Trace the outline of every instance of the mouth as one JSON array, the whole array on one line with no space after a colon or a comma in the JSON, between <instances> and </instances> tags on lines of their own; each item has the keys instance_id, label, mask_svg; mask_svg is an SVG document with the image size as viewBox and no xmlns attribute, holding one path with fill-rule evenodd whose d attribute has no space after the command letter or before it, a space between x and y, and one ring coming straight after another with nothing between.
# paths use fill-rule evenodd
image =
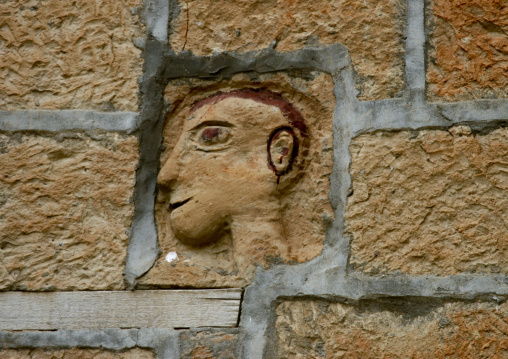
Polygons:
<instances>
[{"instance_id":1,"label":"mouth","mask_svg":"<svg viewBox=\"0 0 508 359\"><path fill-rule=\"evenodd\" d=\"M169 208L170 210L174 210L182 206L191 200L194 197L191 197L187 199L186 200L172 203L169 204Z\"/></svg>"}]
</instances>

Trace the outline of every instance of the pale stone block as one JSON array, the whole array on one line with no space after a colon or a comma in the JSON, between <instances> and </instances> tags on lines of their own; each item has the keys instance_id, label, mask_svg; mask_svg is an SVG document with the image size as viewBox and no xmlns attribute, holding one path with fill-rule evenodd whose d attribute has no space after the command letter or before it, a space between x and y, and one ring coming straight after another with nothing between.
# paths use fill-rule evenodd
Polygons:
<instances>
[{"instance_id":1,"label":"pale stone block","mask_svg":"<svg viewBox=\"0 0 508 359\"><path fill-rule=\"evenodd\" d=\"M15 290L88 290L124 289L122 274L128 242L126 231L130 228L133 212L132 198L134 187L135 170L138 159L138 145L135 137L116 134L97 133L91 136L80 133L61 133L57 135L13 134L0 134L0 288Z\"/></svg>"},{"instance_id":2,"label":"pale stone block","mask_svg":"<svg viewBox=\"0 0 508 359\"><path fill-rule=\"evenodd\" d=\"M74 1L60 0L9 0L0 2L0 96L0 110L37 109L84 109L138 111L138 87L137 80L142 70L141 51L133 45L132 38L142 36L142 28L136 10L142 5L140 0L121 1L117 0L78 0Z\"/></svg>"},{"instance_id":3,"label":"pale stone block","mask_svg":"<svg viewBox=\"0 0 508 359\"><path fill-rule=\"evenodd\" d=\"M356 358L367 359L390 358L420 358L424 359L445 358L485 358L500 359L505 357L508 349L508 320L505 314L508 307L506 303L498 305L497 301L483 302L449 302L434 300L391 299L385 298L378 301L361 301L355 305L315 300L311 301L300 300L283 302L277 307L275 351L267 357L300 359L309 358Z\"/></svg>"},{"instance_id":4,"label":"pale stone block","mask_svg":"<svg viewBox=\"0 0 508 359\"><path fill-rule=\"evenodd\" d=\"M488 133L473 134L469 127L459 126L446 130L383 132L361 135L354 139L350 145L352 186L353 193L348 199L346 211L347 233L351 234L351 252L350 263L355 269L372 274L399 271L404 273L446 276L461 273L508 273L508 129L501 128Z\"/></svg>"}]
</instances>

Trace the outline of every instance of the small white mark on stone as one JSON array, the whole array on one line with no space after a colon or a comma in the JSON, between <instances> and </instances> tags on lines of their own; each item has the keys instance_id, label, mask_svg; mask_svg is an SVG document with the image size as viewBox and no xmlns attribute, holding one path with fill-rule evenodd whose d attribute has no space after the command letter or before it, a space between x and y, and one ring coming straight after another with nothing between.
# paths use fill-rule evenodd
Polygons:
<instances>
[{"instance_id":1,"label":"small white mark on stone","mask_svg":"<svg viewBox=\"0 0 508 359\"><path fill-rule=\"evenodd\" d=\"M203 24L199 21L197 21L196 24L197 26L201 26Z\"/></svg>"},{"instance_id":2,"label":"small white mark on stone","mask_svg":"<svg viewBox=\"0 0 508 359\"><path fill-rule=\"evenodd\" d=\"M180 261L179 260L177 253L173 251L171 251L166 255L165 260L169 263L170 263L176 260L176 261Z\"/></svg>"}]
</instances>

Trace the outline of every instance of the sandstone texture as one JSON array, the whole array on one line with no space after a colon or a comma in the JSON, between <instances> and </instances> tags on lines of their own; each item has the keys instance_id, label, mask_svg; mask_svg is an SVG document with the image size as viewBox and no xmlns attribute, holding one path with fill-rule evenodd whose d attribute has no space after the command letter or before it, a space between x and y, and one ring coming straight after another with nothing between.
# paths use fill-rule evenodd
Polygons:
<instances>
[{"instance_id":1,"label":"sandstone texture","mask_svg":"<svg viewBox=\"0 0 508 359\"><path fill-rule=\"evenodd\" d=\"M240 358L240 347L238 344L239 335L237 329L227 330L214 329L214 330L199 331L197 330L183 332L180 336L180 359L231 359Z\"/></svg>"},{"instance_id":2,"label":"sandstone texture","mask_svg":"<svg viewBox=\"0 0 508 359\"><path fill-rule=\"evenodd\" d=\"M138 111L138 88L137 81L142 69L141 51L133 46L132 37L142 36L142 28L137 15L137 9L141 4L140 0L119 1L87 0L68 1L64 0L5 0L0 3L0 79L0 110L37 109L84 109Z\"/></svg>"},{"instance_id":3,"label":"sandstone texture","mask_svg":"<svg viewBox=\"0 0 508 359\"><path fill-rule=\"evenodd\" d=\"M225 51L245 52L262 49L272 46L279 52L288 52L308 46L316 46L342 43L349 49L354 67L357 74L357 86L360 100L370 100L394 97L403 89L404 51L405 1L397 0L378 1L374 0L301 1L287 0L242 0L238 1L216 0L180 0L180 13L172 22L172 33L169 40L172 47L176 52L188 50L197 55L208 55Z\"/></svg>"},{"instance_id":4,"label":"sandstone texture","mask_svg":"<svg viewBox=\"0 0 508 359\"><path fill-rule=\"evenodd\" d=\"M451 302L439 304L428 304L419 301L404 303L405 298L397 301L386 299L380 303L364 301L355 306L333 302L319 301L305 301L283 302L277 307L276 332L276 344L273 352L267 357L296 359L313 358L375 359L382 358L398 359L409 358L428 359L461 358L481 358L498 359L505 358L508 350L508 320L506 316L507 304L481 302L477 303Z\"/></svg>"},{"instance_id":5,"label":"sandstone texture","mask_svg":"<svg viewBox=\"0 0 508 359\"><path fill-rule=\"evenodd\" d=\"M508 128L500 128L486 134L472 134L470 127L456 126L447 130L429 130L417 132L376 133L360 135L350 144L352 187L353 193L348 199L346 213L347 232L351 233L351 254L350 263L355 269L372 274L396 271L412 274L450 275L461 273L508 273Z\"/></svg>"},{"instance_id":6,"label":"sandstone texture","mask_svg":"<svg viewBox=\"0 0 508 359\"><path fill-rule=\"evenodd\" d=\"M138 147L136 137L96 132L86 135L82 133L62 133L52 136L33 134L0 134L0 290L116 290L124 288L122 275L128 242L126 231L130 228L133 212L132 197L134 185L135 169L138 158Z\"/></svg>"},{"instance_id":7,"label":"sandstone texture","mask_svg":"<svg viewBox=\"0 0 508 359\"><path fill-rule=\"evenodd\" d=\"M427 10L428 26L430 30L428 56L428 67L427 78L429 99L436 101L454 101L487 98L508 98L508 3L504 0L433 0Z\"/></svg>"},{"instance_id":8,"label":"sandstone texture","mask_svg":"<svg viewBox=\"0 0 508 359\"><path fill-rule=\"evenodd\" d=\"M225 82L212 85L204 81L173 83L168 86L166 97L175 107L169 115L163 132L165 148L161 156L161 172L159 176L159 193L155 210L162 255L149 272L138 281L141 286L176 287L244 287L252 280L257 264L266 267L279 263L294 263L306 261L317 256L321 251L327 227L333 215L328 199L329 177L332 167L332 132L331 125L334 106L333 83L329 76L316 73L314 78L305 80L280 74L265 77L254 83L242 75ZM188 134L194 139L194 130L186 131L182 138L182 129L193 103L221 91L228 92L247 88L277 92L300 110L308 127L308 143L300 149L299 163L286 175L281 176L279 186L276 177L267 165L267 144L272 127L289 124L286 119L281 120L274 117L272 121L281 121L278 125L270 120L255 126L247 119L249 107L258 108L257 102L247 103L245 113L241 105L234 110L222 108L221 101L205 111L203 115L217 120L240 119L233 129L231 144L225 143L228 148L217 150L211 147L208 152L193 153L196 143L186 149L182 144ZM197 228L211 217L202 213L203 207L206 213L220 213L222 220L209 225L211 241L199 244L189 243L175 235L175 228ZM194 198L179 211L186 214L176 218L170 204L181 201L189 197ZM258 119L277 109L267 106L259 114ZM197 110L194 115L201 121L202 114ZM233 100L230 105L237 106L240 100ZM239 136L245 136L244 140L235 140ZM184 211L186 205L194 209ZM231 115L222 118L226 112Z\"/></svg>"},{"instance_id":9,"label":"sandstone texture","mask_svg":"<svg viewBox=\"0 0 508 359\"><path fill-rule=\"evenodd\" d=\"M4 359L155 359L156 357L154 353L148 350L136 348L120 352L118 352L96 349L16 349L0 350L0 357Z\"/></svg>"}]
</instances>

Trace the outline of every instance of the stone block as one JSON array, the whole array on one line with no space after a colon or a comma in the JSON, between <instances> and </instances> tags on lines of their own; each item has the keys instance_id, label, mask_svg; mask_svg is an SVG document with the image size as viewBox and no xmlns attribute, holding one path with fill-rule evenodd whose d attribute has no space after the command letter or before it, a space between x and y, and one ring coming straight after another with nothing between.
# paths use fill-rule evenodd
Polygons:
<instances>
[{"instance_id":1,"label":"stone block","mask_svg":"<svg viewBox=\"0 0 508 359\"><path fill-rule=\"evenodd\" d=\"M508 319L506 315L507 303L499 304L495 301L487 302L448 302L402 299L381 299L377 301L362 301L354 305L349 304L316 300L312 301L297 300L284 302L277 306L275 327L276 333L275 344L267 357L300 359L309 358L356 358L367 359L390 358L417 358L421 359L450 358L485 358L498 359L505 358L508 350Z\"/></svg>"},{"instance_id":2,"label":"stone block","mask_svg":"<svg viewBox=\"0 0 508 359\"><path fill-rule=\"evenodd\" d=\"M508 156L508 128L500 128L487 133L473 133L469 127L458 126L445 130L382 132L361 135L353 139L350 147L351 159L352 193L347 202L346 215L347 231L351 236L351 252L350 263L354 269L373 274L397 271L409 274L419 274L445 276L462 273L497 273L508 274Z\"/></svg>"},{"instance_id":3,"label":"stone block","mask_svg":"<svg viewBox=\"0 0 508 359\"><path fill-rule=\"evenodd\" d=\"M262 49L272 46L278 51L287 52L309 46L316 46L342 43L349 49L357 77L357 86L360 100L370 100L394 97L403 89L405 5L405 1L397 0L380 1L374 0L299 1L285 0L228 1L224 0L179 0L180 10L178 15L172 22L172 32L169 39L172 48L177 52L189 50L196 55L208 55L225 51L245 52Z\"/></svg>"},{"instance_id":4,"label":"stone block","mask_svg":"<svg viewBox=\"0 0 508 359\"><path fill-rule=\"evenodd\" d=\"M130 349L120 352L116 352L99 349L75 349L8 349L0 350L0 357L6 359L155 359L156 357L152 351L138 348Z\"/></svg>"},{"instance_id":5,"label":"stone block","mask_svg":"<svg viewBox=\"0 0 508 359\"><path fill-rule=\"evenodd\" d=\"M508 98L508 6L504 0L436 0L429 2L427 24L430 31L428 52L427 93L430 100L437 101L451 101L472 100L484 98Z\"/></svg>"},{"instance_id":6,"label":"stone block","mask_svg":"<svg viewBox=\"0 0 508 359\"><path fill-rule=\"evenodd\" d=\"M197 80L170 83L166 92L166 99L175 106L169 115L163 132L165 148L161 156L161 172L159 176L159 191L155 212L162 255L148 273L138 281L141 286L176 287L242 287L251 282L257 265L267 267L280 263L299 263L316 257L321 251L327 226L333 216L328 197L330 175L332 168L332 120L335 103L332 78L328 75L317 73L310 79L292 78L283 74L267 75L254 82L242 74L220 83ZM272 91L291 103L304 117L308 131L305 138L301 136L298 156L287 174L276 176L267 159L267 147L272 129L289 127L290 123L281 113L279 108L251 100L232 97L227 107L226 100L207 104L191 113L195 102L218 94L237 91L250 89L251 93L245 96L255 96L256 91ZM213 147L213 140L201 145L197 136L207 123L212 131L224 131L223 147ZM191 126L192 121L206 122L194 128L183 129L184 124ZM274 166L284 166L283 161Z\"/></svg>"},{"instance_id":7,"label":"stone block","mask_svg":"<svg viewBox=\"0 0 508 359\"><path fill-rule=\"evenodd\" d=\"M0 79L0 110L37 109L83 109L138 111L138 89L137 80L142 70L141 51L133 46L132 37L142 36L142 28L137 15L138 7L142 6L140 0L119 1L87 0L68 1L64 0L8 0L0 2Z\"/></svg>"},{"instance_id":8,"label":"stone block","mask_svg":"<svg viewBox=\"0 0 508 359\"><path fill-rule=\"evenodd\" d=\"M238 329L223 330L221 329L210 329L206 330L194 330L182 332L180 335L180 359L233 359L240 358L239 331Z\"/></svg>"},{"instance_id":9,"label":"stone block","mask_svg":"<svg viewBox=\"0 0 508 359\"><path fill-rule=\"evenodd\" d=\"M138 145L135 136L96 132L88 135L81 133L61 133L53 135L45 135L24 133L0 134L0 290L115 290L124 288L122 275L128 242L127 230L130 226L133 213L132 197L134 186L135 170L138 159Z\"/></svg>"}]
</instances>

